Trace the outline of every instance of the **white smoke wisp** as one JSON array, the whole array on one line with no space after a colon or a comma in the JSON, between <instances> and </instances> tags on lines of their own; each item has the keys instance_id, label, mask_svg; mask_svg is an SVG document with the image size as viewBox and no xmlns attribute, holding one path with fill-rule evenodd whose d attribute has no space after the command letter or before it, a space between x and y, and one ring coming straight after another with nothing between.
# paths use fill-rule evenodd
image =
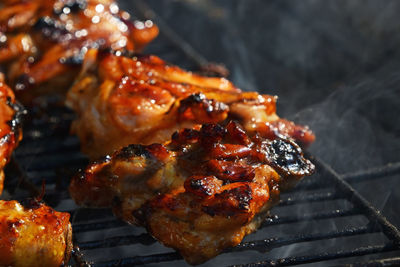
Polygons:
<instances>
[{"instance_id":1,"label":"white smoke wisp","mask_svg":"<svg viewBox=\"0 0 400 267\"><path fill-rule=\"evenodd\" d=\"M340 173L352 171L379 166L390 161L399 160L400 136L395 133L400 119L398 115L400 111L398 101L400 94L400 77L397 73L387 74L380 70L374 77L367 78L357 84L342 86L336 90L322 102L307 108L297 113L294 117L296 121L309 125L316 135L317 139L310 149L313 154L318 156L328 162Z\"/></svg>"}]
</instances>

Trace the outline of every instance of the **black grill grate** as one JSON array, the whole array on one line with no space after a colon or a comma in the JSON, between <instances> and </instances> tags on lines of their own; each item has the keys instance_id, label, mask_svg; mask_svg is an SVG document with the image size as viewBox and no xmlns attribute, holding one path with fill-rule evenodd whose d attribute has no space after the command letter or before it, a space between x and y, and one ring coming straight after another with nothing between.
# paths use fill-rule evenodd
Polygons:
<instances>
[{"instance_id":1,"label":"black grill grate","mask_svg":"<svg viewBox=\"0 0 400 267\"><path fill-rule=\"evenodd\" d=\"M314 158L317 168L317 174L305 180L291 192L283 194L280 205L272 211L272 215L263 223L262 228L237 247L226 251L226 255L244 254L248 259L241 266L274 265L290 265L308 263L359 256L372 256L363 260L371 260L370 264L379 264L375 257L382 258L386 252L399 252L400 232L392 225L342 178L357 182L363 179L382 178L386 176L400 173L399 163L370 170L366 170L353 174L347 174L340 176L326 164ZM71 175L86 164L87 160L79 151L79 143L76 137L69 136L67 129L73 117L68 110L56 106L49 108L51 116L42 118L43 111L31 110L32 120L25 125L25 137L15 154L14 161L7 173L9 177L7 186L18 199L27 196L26 191L19 188L29 189L31 194L37 194L43 179L47 185L45 201L58 209L71 212L76 243L81 249L82 261L89 261L94 266L128 266L136 264L159 263L181 260L180 255L158 244L152 237L135 227L128 226L123 222L115 219L109 211L77 208L68 196L66 189ZM326 251L307 252L302 255L271 260L262 260L279 248L284 249L297 244L308 246L313 242L339 240L336 245ZM105 249L117 249L122 248L121 258L108 260L96 254ZM299 231L288 234L276 232L272 235L262 230L278 226L283 229L287 227L295 229L295 225L300 225ZM363 240L348 249L342 249L343 244L353 237ZM246 263L253 261L254 256L246 256L245 252L257 253L261 260L253 264ZM395 265L399 260L395 258L386 258L384 263ZM325 226L328 222L341 220L334 229ZM305 206L311 206L306 212L293 213L293 211ZM310 224L318 231L302 230L305 224ZM141 247L142 252L138 253L135 246ZM98 232L108 232L111 234L99 235ZM363 236L375 236L372 238L362 239ZM157 246L157 252L153 253L153 246ZM17 179L10 176L18 176ZM316 209L312 207L320 205ZM356 259L349 262L357 262Z\"/></svg>"},{"instance_id":2,"label":"black grill grate","mask_svg":"<svg viewBox=\"0 0 400 267\"><path fill-rule=\"evenodd\" d=\"M273 209L270 216L263 224L259 231L245 238L244 242L210 261L207 265L263 266L267 265L284 266L333 260L338 264L353 262L355 266L383 266L399 264L400 242L400 232L350 186L348 182L360 182L370 179L377 179L400 173L400 163L392 164L378 168L349 174L339 175L329 166L318 159L313 159L317 166L317 172L313 177L307 178L291 192L283 194L279 206ZM79 152L79 142L77 138L69 135L68 130L73 117L72 112L51 101L48 106L31 110L24 131L24 138L7 170L7 187L13 198L22 199L30 195L38 194L43 180L46 184L45 201L60 211L70 211L72 218L75 244L79 247L71 264L84 265L89 263L93 266L127 266L144 264L185 265L179 254L161 245L142 229L128 225L114 218L109 210L78 208L68 196L67 189L70 177L79 169L87 164L87 158ZM171 29L164 25L161 29L167 29L166 36L161 36L155 45L151 45L152 52L177 63L186 61L200 65L206 62L201 56L193 53L193 49L181 42L170 43ZM160 24L153 12L153 19Z\"/></svg>"},{"instance_id":3,"label":"black grill grate","mask_svg":"<svg viewBox=\"0 0 400 267\"><path fill-rule=\"evenodd\" d=\"M340 176L326 164L314 158L317 168L317 174L305 180L290 193L284 193L278 207L273 209L270 216L263 224L260 230L247 238L237 247L227 250L225 256L248 252L257 253L259 258L268 258L278 248L284 249L297 244L311 245L309 243L331 240L339 240L334 246L326 251L318 251L297 256L253 262L254 257L249 256L241 266L273 265L282 266L317 262L335 259L365 256L360 258L372 265L377 264L397 265L399 259L392 257L376 260L389 252L400 253L400 232L350 186L342 177L353 181L372 177L376 179L400 173L397 163L353 174L347 174ZM40 121L34 120L26 125L25 138L16 152L14 160L7 172L8 176L20 176L8 180L7 188L11 188L17 198L26 197L26 190L20 190L20 186L31 190L31 194L37 194L43 179L47 185L45 201L58 209L71 212L76 243L80 249L82 258L77 261L89 262L94 266L128 266L138 264L168 263L172 261L183 262L179 254L161 246L150 236L138 228L130 226L114 218L109 210L84 209L76 207L66 192L70 176L79 168L84 167L87 162L86 158L80 153L77 138L69 136L67 131L57 131L70 122L71 116L67 116L70 112L62 108L52 107L53 115ZM122 258L107 260L97 255L97 251L123 248ZM275 226L293 228L300 223L299 231L288 234L277 232L271 235L262 231ZM322 205L322 207L312 208L298 214L291 212L302 206ZM341 249L353 237L362 241L347 249ZM318 231L301 230L305 224L311 224ZM148 247L148 251L138 253L134 246ZM338 222L334 229L324 226L331 221ZM154 245L163 252L152 253ZM110 232L106 235L99 235L98 232ZM356 258L349 262L358 262ZM362 240L363 236L370 237Z\"/></svg>"}]
</instances>

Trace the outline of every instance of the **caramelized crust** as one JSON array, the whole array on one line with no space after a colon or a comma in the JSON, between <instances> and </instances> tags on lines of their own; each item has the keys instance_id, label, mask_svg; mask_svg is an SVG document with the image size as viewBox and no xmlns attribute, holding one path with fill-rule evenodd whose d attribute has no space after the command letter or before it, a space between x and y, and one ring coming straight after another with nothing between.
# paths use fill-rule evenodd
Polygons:
<instances>
[{"instance_id":1,"label":"caramelized crust","mask_svg":"<svg viewBox=\"0 0 400 267\"><path fill-rule=\"evenodd\" d=\"M25 110L19 104L15 102L15 98L13 93L11 89L3 83L0 76L0 195L3 189L4 176L4 172L3 170L11 155L13 151L18 144L22 137L21 126L22 115Z\"/></svg>"},{"instance_id":2,"label":"caramelized crust","mask_svg":"<svg viewBox=\"0 0 400 267\"><path fill-rule=\"evenodd\" d=\"M312 163L304 158L300 147L288 139L267 140L257 135L249 136L236 122L229 122L226 127L214 124L206 124L174 133L171 140L163 145L159 144L145 145L131 145L116 152L102 161L93 163L81 174L73 178L70 187L70 194L77 204L101 207L113 206L114 214L128 222L145 226L152 235L165 245L177 249L190 264L199 264L217 255L227 248L239 244L244 236L256 230L267 214L272 205L276 204L281 190L294 186L303 176L313 174L314 167Z\"/></svg>"},{"instance_id":3,"label":"caramelized crust","mask_svg":"<svg viewBox=\"0 0 400 267\"><path fill-rule=\"evenodd\" d=\"M6 201L0 200L0 266L58 266L68 263L72 247L72 230L69 221L70 216L68 213L58 212L43 204L33 202L24 207L16 201Z\"/></svg>"},{"instance_id":4,"label":"caramelized crust","mask_svg":"<svg viewBox=\"0 0 400 267\"><path fill-rule=\"evenodd\" d=\"M226 79L203 77L168 64L156 56L119 56L109 53L102 53L98 55L97 51L89 51L86 56L84 67L80 77L69 92L67 98L67 105L78 113L78 118L73 124L72 131L80 137L83 151L93 158L99 157L112 152L126 145L138 143L142 144L161 143L165 142L173 132L185 128L190 128L197 124L212 123L224 124L231 119L238 120L248 132L258 132L264 137L271 139L284 136L293 138L305 147L314 141L314 135L307 127L296 125L292 122L279 118L276 113L276 97L268 95L261 95L255 92L243 92Z\"/></svg>"},{"instance_id":5,"label":"caramelized crust","mask_svg":"<svg viewBox=\"0 0 400 267\"><path fill-rule=\"evenodd\" d=\"M66 90L72 82L79 71L84 56L89 48L138 51L157 36L158 28L150 21L143 22L139 21L129 22L129 14L119 9L115 1L111 0L17 0L15 1L3 1L3 6L0 10L0 64L6 65L8 70L7 77L25 101L35 94ZM22 92L32 87L36 88L35 92L24 93Z\"/></svg>"}]
</instances>

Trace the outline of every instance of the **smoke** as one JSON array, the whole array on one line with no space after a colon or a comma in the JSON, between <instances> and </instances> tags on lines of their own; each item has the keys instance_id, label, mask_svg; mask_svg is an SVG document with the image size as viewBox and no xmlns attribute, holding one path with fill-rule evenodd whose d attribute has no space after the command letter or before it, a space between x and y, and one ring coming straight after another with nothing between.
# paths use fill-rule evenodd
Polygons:
<instances>
[{"instance_id":1,"label":"smoke","mask_svg":"<svg viewBox=\"0 0 400 267\"><path fill-rule=\"evenodd\" d=\"M399 1L320 1L312 0L298 1L211 1L162 1L148 0L149 5L182 37L210 61L224 63L231 72L231 79L244 90L256 90L262 93L279 95L278 114L310 126L317 136L316 142L310 147L310 153L330 164L340 174L374 167L400 160L400 56L397 52L400 42L398 13L400 6ZM330 251L358 245L357 242L376 244L383 240L381 236L369 235L364 238L359 236L343 240L330 239L313 244L303 243L277 248L267 253L249 252L221 255L203 266L214 266L252 262L272 258L313 254L319 251ZM366 224L367 220L361 216L302 222L264 227L244 240L257 240L261 238L293 236L302 233L325 232ZM400 223L398 202L400 193L395 191L400 185L396 176L385 179L353 185L392 221ZM285 207L278 206L271 212L280 216L319 213L329 210L351 208L352 204L348 202L337 203L326 201L320 203L309 203ZM285 196L306 196L314 191L291 192ZM129 9L129 3L125 1L125 7ZM180 261L177 265L186 265ZM183 63L175 61L178 66Z\"/></svg>"},{"instance_id":2,"label":"smoke","mask_svg":"<svg viewBox=\"0 0 400 267\"><path fill-rule=\"evenodd\" d=\"M317 140L311 149L312 153L331 163L336 170L341 173L375 167L390 162L400 161L400 141L398 133L400 120L398 116L400 110L399 106L400 86L400 75L395 68L391 69L386 68L366 77L361 77L359 82L353 82L338 88L322 102L311 106L297 113L293 118L297 121L308 124L316 134Z\"/></svg>"}]
</instances>

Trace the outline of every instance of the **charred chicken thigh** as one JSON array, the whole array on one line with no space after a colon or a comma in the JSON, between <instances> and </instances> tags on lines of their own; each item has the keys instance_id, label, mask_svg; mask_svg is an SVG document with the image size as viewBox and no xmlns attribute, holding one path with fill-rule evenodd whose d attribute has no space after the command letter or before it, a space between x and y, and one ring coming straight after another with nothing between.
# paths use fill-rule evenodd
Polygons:
<instances>
[{"instance_id":1,"label":"charred chicken thigh","mask_svg":"<svg viewBox=\"0 0 400 267\"><path fill-rule=\"evenodd\" d=\"M72 248L72 230L69 221L70 216L68 213L58 212L47 206L39 203L33 200L24 206L16 201L8 201L0 200L0 266L14 266L18 267L27 266L36 266L57 267L68 262Z\"/></svg>"},{"instance_id":2,"label":"charred chicken thigh","mask_svg":"<svg viewBox=\"0 0 400 267\"><path fill-rule=\"evenodd\" d=\"M172 133L183 128L190 128L197 124L212 123L223 123L231 119L238 120L248 132L258 132L261 136L271 139L284 136L292 138L302 145L306 146L314 141L314 135L307 127L296 125L292 122L279 118L276 112L276 97L268 95L262 95L255 92L244 92L237 88L225 78L203 77L183 70L178 67L168 64L154 55L142 56L137 55L131 57L110 53L100 53L96 50L91 50L86 55L83 70L74 86L69 90L67 97L67 106L71 107L78 115L77 120L73 122L72 131L80 137L83 152L94 158L108 154L124 146L131 144L140 144L163 143L168 140Z\"/></svg>"},{"instance_id":3,"label":"charred chicken thigh","mask_svg":"<svg viewBox=\"0 0 400 267\"><path fill-rule=\"evenodd\" d=\"M230 122L225 126L210 124L181 130L173 134L171 140L165 144L137 145L130 145L99 161L93 163L81 174L73 178L70 187L70 193L75 202L81 205L100 207L112 206L114 213L127 222L145 226L154 237L167 246L177 249L190 264L199 264L217 255L227 248L239 244L244 236L256 230L265 218L269 209L278 201L280 192L295 185L304 176L312 174L314 167L312 163L303 157L300 147L290 140L280 139L268 140L256 135L248 136L236 122Z\"/></svg>"},{"instance_id":4,"label":"charred chicken thigh","mask_svg":"<svg viewBox=\"0 0 400 267\"><path fill-rule=\"evenodd\" d=\"M7 77L11 85L15 86L23 101L27 101L34 95L49 92L63 92L71 85L80 68L81 62L87 50L91 48L119 50L139 50L158 35L158 28L150 21L143 22L139 21L129 22L129 14L119 9L115 1L109 0L10 0L3 0L0 10L0 64L7 66ZM34 86L35 91L24 92Z\"/></svg>"},{"instance_id":5,"label":"charred chicken thigh","mask_svg":"<svg viewBox=\"0 0 400 267\"><path fill-rule=\"evenodd\" d=\"M3 190L4 176L4 172L3 170L11 155L13 151L16 147L22 137L21 128L21 117L24 111L24 110L20 104L16 103L14 95L12 91L3 81L2 75L0 72L0 195Z\"/></svg>"},{"instance_id":6,"label":"charred chicken thigh","mask_svg":"<svg viewBox=\"0 0 400 267\"><path fill-rule=\"evenodd\" d=\"M66 105L78 114L70 129L80 138L83 152L94 158L110 155L92 163L82 172L71 180L70 194L77 204L94 207L111 207L116 216L130 223L146 227L151 235L167 246L174 248L191 264L199 264L240 243L245 236L253 232L262 224L270 208L278 202L281 191L291 188L304 177L313 173L314 165L304 157L300 146L306 147L316 139L308 128L279 117L276 112L277 97L242 91L226 78L206 77L186 71L167 63L156 56L135 54L158 35L158 28L150 21L129 21L129 14L121 10L114 0L0 0L0 68L6 71L7 82L14 88L20 101L30 103L35 96L48 93L67 93ZM56 211L35 200L23 206L15 201L0 201L0 266L58 266L68 263L72 248L70 214ZM0 194L2 189L4 176L3 169L21 138L20 127L22 107L16 103L13 93L0 76Z\"/></svg>"}]
</instances>

